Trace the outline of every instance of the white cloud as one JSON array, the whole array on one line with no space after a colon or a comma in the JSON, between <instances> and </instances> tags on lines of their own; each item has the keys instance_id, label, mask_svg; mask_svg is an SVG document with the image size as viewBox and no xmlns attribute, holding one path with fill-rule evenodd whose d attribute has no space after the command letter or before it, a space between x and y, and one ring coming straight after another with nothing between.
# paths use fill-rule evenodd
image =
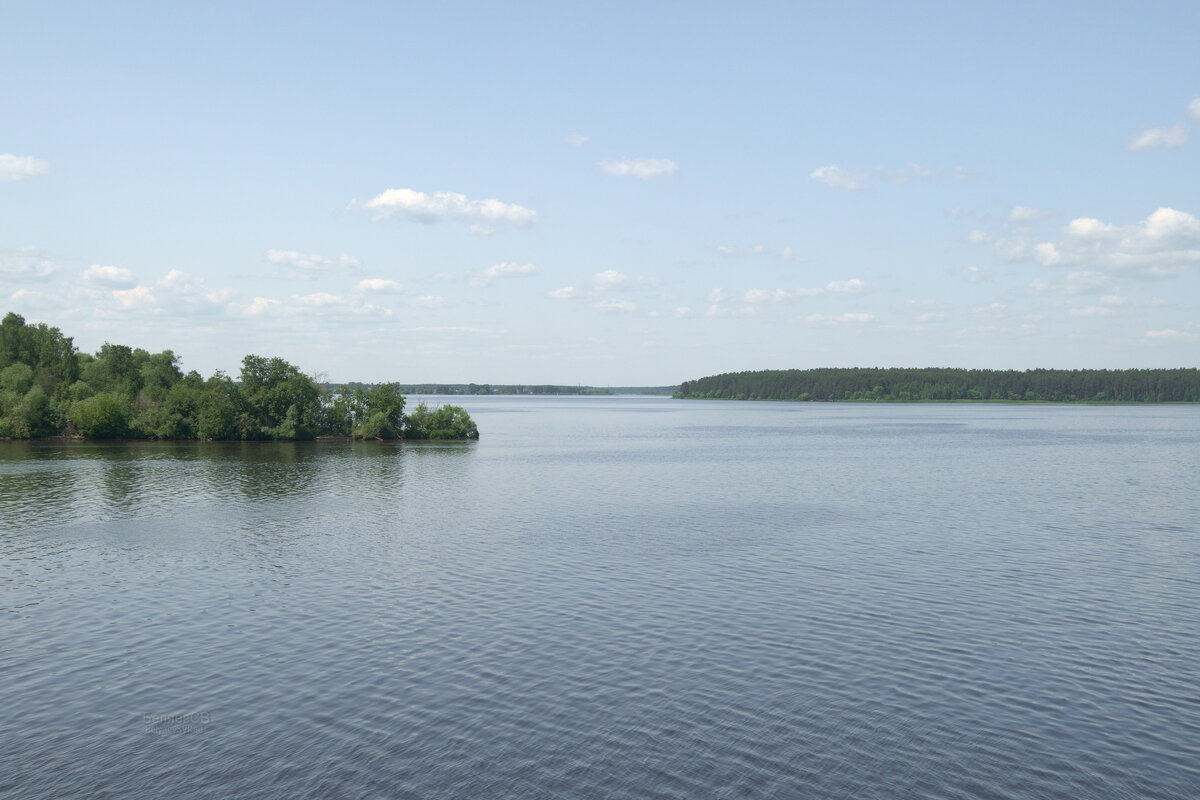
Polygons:
<instances>
[{"instance_id":1,"label":"white cloud","mask_svg":"<svg viewBox=\"0 0 1200 800\"><path fill-rule=\"evenodd\" d=\"M292 300L299 305L319 308L333 306L343 306L348 304L345 298L325 292L317 292L306 295L293 296Z\"/></svg>"},{"instance_id":2,"label":"white cloud","mask_svg":"<svg viewBox=\"0 0 1200 800\"><path fill-rule=\"evenodd\" d=\"M880 176L897 184L902 185L914 180L934 180L940 177L940 171L914 162L898 169L879 167L872 169L846 169L834 164L819 167L809 174L809 178L820 182L832 188L843 190L857 190L866 188L872 176ZM964 178L966 174L963 168L957 168L951 175L956 179Z\"/></svg>"},{"instance_id":3,"label":"white cloud","mask_svg":"<svg viewBox=\"0 0 1200 800\"><path fill-rule=\"evenodd\" d=\"M129 309L152 306L156 304L157 300L149 288L145 286L137 286L131 289L121 290L115 290L111 292L112 296L122 308Z\"/></svg>"},{"instance_id":4,"label":"white cloud","mask_svg":"<svg viewBox=\"0 0 1200 800\"><path fill-rule=\"evenodd\" d=\"M606 299L598 302L593 306L598 310L608 312L631 312L637 309L637 305L629 301L616 299Z\"/></svg>"},{"instance_id":5,"label":"white cloud","mask_svg":"<svg viewBox=\"0 0 1200 800\"><path fill-rule=\"evenodd\" d=\"M784 289L767 290L763 289L750 289L742 297L743 302L753 304L771 302L778 302L791 299L795 296L794 293Z\"/></svg>"},{"instance_id":6,"label":"white cloud","mask_svg":"<svg viewBox=\"0 0 1200 800\"><path fill-rule=\"evenodd\" d=\"M1191 100L1187 108L1188 112L1193 118L1200 119L1200 95Z\"/></svg>"},{"instance_id":7,"label":"white cloud","mask_svg":"<svg viewBox=\"0 0 1200 800\"><path fill-rule=\"evenodd\" d=\"M492 225L478 224L471 224L468 228L468 232L473 235L482 236L489 236L495 233L495 229Z\"/></svg>"},{"instance_id":8,"label":"white cloud","mask_svg":"<svg viewBox=\"0 0 1200 800\"><path fill-rule=\"evenodd\" d=\"M1161 147L1174 148L1182 146L1188 140L1188 132L1186 123L1180 122L1171 126L1152 128L1146 130L1131 139L1127 145L1127 149L1134 151L1139 151Z\"/></svg>"},{"instance_id":9,"label":"white cloud","mask_svg":"<svg viewBox=\"0 0 1200 800\"><path fill-rule=\"evenodd\" d=\"M590 137L584 134L577 132L571 132L566 137L566 142L575 147L581 147L585 145L590 141Z\"/></svg>"},{"instance_id":10,"label":"white cloud","mask_svg":"<svg viewBox=\"0 0 1200 800\"><path fill-rule=\"evenodd\" d=\"M857 293L866 291L867 286L864 281L857 279L852 279L843 281L835 281L828 283L824 289L824 293Z\"/></svg>"},{"instance_id":11,"label":"white cloud","mask_svg":"<svg viewBox=\"0 0 1200 800\"><path fill-rule=\"evenodd\" d=\"M418 297L417 301L419 305L425 308L435 309L444 307L446 304L445 298L438 295L424 295Z\"/></svg>"},{"instance_id":12,"label":"white cloud","mask_svg":"<svg viewBox=\"0 0 1200 800\"><path fill-rule=\"evenodd\" d=\"M1192 339L1196 335L1192 333L1169 328L1158 330L1147 330L1144 335L1148 339L1154 341L1170 341Z\"/></svg>"},{"instance_id":13,"label":"white cloud","mask_svg":"<svg viewBox=\"0 0 1200 800\"><path fill-rule=\"evenodd\" d=\"M841 168L834 163L814 170L809 176L810 180L815 180L835 189L846 190L857 190L865 188L867 184L867 172L860 170L852 171Z\"/></svg>"},{"instance_id":14,"label":"white cloud","mask_svg":"<svg viewBox=\"0 0 1200 800\"><path fill-rule=\"evenodd\" d=\"M978 283L986 281L990 279L990 274L986 271L977 266L967 266L962 272L964 278L968 281L974 283Z\"/></svg>"},{"instance_id":15,"label":"white cloud","mask_svg":"<svg viewBox=\"0 0 1200 800\"><path fill-rule=\"evenodd\" d=\"M944 313L934 312L925 312L915 316L915 321L919 323L925 323L943 321L945 317Z\"/></svg>"},{"instance_id":16,"label":"white cloud","mask_svg":"<svg viewBox=\"0 0 1200 800\"><path fill-rule=\"evenodd\" d=\"M794 251L792 247L788 246L777 252L773 251L762 244L756 244L749 248L747 252L753 255L759 255L773 257L777 257L781 260L786 261L798 262L804 259ZM738 248L727 245L718 245L715 250L722 256L734 256L739 254Z\"/></svg>"},{"instance_id":17,"label":"white cloud","mask_svg":"<svg viewBox=\"0 0 1200 800\"><path fill-rule=\"evenodd\" d=\"M841 281L831 281L823 287L788 289L751 289L742 296L743 303L756 304L787 301L805 297L814 297L831 294L853 294L867 291L867 284L859 278Z\"/></svg>"},{"instance_id":18,"label":"white cloud","mask_svg":"<svg viewBox=\"0 0 1200 800\"><path fill-rule=\"evenodd\" d=\"M1200 220L1188 213L1168 208L1159 208L1146 219L1136 224L1123 226L1108 224L1092 218L1077 218L1068 223L1059 242L1042 242L1031 247L1014 247L1007 253L1016 260L1032 260L1045 266L1079 266L1107 272L1128 272L1148 277L1163 277L1173 275L1200 264Z\"/></svg>"},{"instance_id":19,"label":"white cloud","mask_svg":"<svg viewBox=\"0 0 1200 800\"><path fill-rule=\"evenodd\" d=\"M732 299L732 295L725 288L713 288L707 295L708 302L715 304L726 302Z\"/></svg>"},{"instance_id":20,"label":"white cloud","mask_svg":"<svg viewBox=\"0 0 1200 800\"><path fill-rule=\"evenodd\" d=\"M981 231L970 231L966 237L968 244L977 245L986 243L992 240L991 235Z\"/></svg>"},{"instance_id":21,"label":"white cloud","mask_svg":"<svg viewBox=\"0 0 1200 800\"><path fill-rule=\"evenodd\" d=\"M674 315L679 318L684 318L692 316L692 311L689 307L683 306L675 308Z\"/></svg>"},{"instance_id":22,"label":"white cloud","mask_svg":"<svg viewBox=\"0 0 1200 800\"><path fill-rule=\"evenodd\" d=\"M1025 206L1016 206L1011 209L1009 216L1009 222L1017 223L1029 221L1035 219L1040 213L1038 209Z\"/></svg>"},{"instance_id":23,"label":"white cloud","mask_svg":"<svg viewBox=\"0 0 1200 800\"><path fill-rule=\"evenodd\" d=\"M838 315L825 315L819 314L806 316L802 318L805 323L812 325L841 324L865 323L873 321L875 318L873 314L860 312L848 312Z\"/></svg>"},{"instance_id":24,"label":"white cloud","mask_svg":"<svg viewBox=\"0 0 1200 800\"><path fill-rule=\"evenodd\" d=\"M207 286L203 278L195 277L177 269L172 269L154 284L156 302L163 312L178 315L211 314L225 311L228 303L236 294L227 288L212 289Z\"/></svg>"},{"instance_id":25,"label":"white cloud","mask_svg":"<svg viewBox=\"0 0 1200 800\"><path fill-rule=\"evenodd\" d=\"M11 249L7 248L0 248L0 279L30 281L45 281L51 279L58 269L57 265L34 250L26 248Z\"/></svg>"},{"instance_id":26,"label":"white cloud","mask_svg":"<svg viewBox=\"0 0 1200 800\"><path fill-rule=\"evenodd\" d=\"M274 299L262 297L255 297L248 306L244 309L243 313L249 316L261 316L271 313L282 306L280 301Z\"/></svg>"},{"instance_id":27,"label":"white cloud","mask_svg":"<svg viewBox=\"0 0 1200 800\"><path fill-rule=\"evenodd\" d=\"M472 200L463 194L454 192L437 192L430 194L406 188L386 190L362 205L373 213L373 219L380 220L400 213L415 221L428 223L449 217L478 218L493 222L508 222L520 227L528 227L537 221L538 211L516 204L506 203L496 199Z\"/></svg>"},{"instance_id":28,"label":"white cloud","mask_svg":"<svg viewBox=\"0 0 1200 800\"><path fill-rule=\"evenodd\" d=\"M10 182L22 180L39 174L45 171L49 166L47 162L31 156L19 156L9 153L0 154L0 182Z\"/></svg>"},{"instance_id":29,"label":"white cloud","mask_svg":"<svg viewBox=\"0 0 1200 800\"><path fill-rule=\"evenodd\" d=\"M639 158L600 162L599 166L601 170L607 174L617 176L629 176L644 180L666 177L672 177L678 173L678 167L675 162L669 159Z\"/></svg>"},{"instance_id":30,"label":"white cloud","mask_svg":"<svg viewBox=\"0 0 1200 800\"><path fill-rule=\"evenodd\" d=\"M530 275L539 271L534 264L518 264L507 262L502 262L490 266L472 275L469 280L471 286L485 286L500 278L517 277Z\"/></svg>"},{"instance_id":31,"label":"white cloud","mask_svg":"<svg viewBox=\"0 0 1200 800\"><path fill-rule=\"evenodd\" d=\"M127 269L114 266L108 266L93 264L82 272L82 278L86 283L118 287L126 287L133 286L136 282L131 271Z\"/></svg>"},{"instance_id":32,"label":"white cloud","mask_svg":"<svg viewBox=\"0 0 1200 800\"><path fill-rule=\"evenodd\" d=\"M596 291L604 291L622 289L654 287L660 283L657 279L641 276L631 276L611 269L596 273L593 277L593 283Z\"/></svg>"},{"instance_id":33,"label":"white cloud","mask_svg":"<svg viewBox=\"0 0 1200 800\"><path fill-rule=\"evenodd\" d=\"M363 279L355 286L354 291L358 293L399 293L402 289L402 285L393 280L378 278Z\"/></svg>"},{"instance_id":34,"label":"white cloud","mask_svg":"<svg viewBox=\"0 0 1200 800\"><path fill-rule=\"evenodd\" d=\"M568 299L579 296L579 292L575 286L567 286L548 292L548 296L555 299Z\"/></svg>"},{"instance_id":35,"label":"white cloud","mask_svg":"<svg viewBox=\"0 0 1200 800\"><path fill-rule=\"evenodd\" d=\"M321 273L340 271L356 271L360 263L356 258L347 254L342 254L336 258L327 257L319 254L305 253L297 250L269 249L266 254L266 260L273 265L292 267L295 271L289 276L315 277Z\"/></svg>"}]
</instances>

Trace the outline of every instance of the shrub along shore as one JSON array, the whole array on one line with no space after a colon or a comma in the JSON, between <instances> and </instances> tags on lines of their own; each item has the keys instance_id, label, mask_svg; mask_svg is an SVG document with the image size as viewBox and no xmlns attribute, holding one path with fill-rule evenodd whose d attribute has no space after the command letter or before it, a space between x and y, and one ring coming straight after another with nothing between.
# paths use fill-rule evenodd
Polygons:
<instances>
[{"instance_id":1,"label":"shrub along shore","mask_svg":"<svg viewBox=\"0 0 1200 800\"><path fill-rule=\"evenodd\" d=\"M307 440L322 436L342 436L363 439L478 439L478 428L464 409L453 404L432 408L423 403L405 414L405 399L397 383L347 387L323 386L283 359L246 355L237 381L219 371L206 379L194 370L185 374L171 350L155 353L106 342L95 355L77 351L71 338L44 324L28 324L19 314L9 313L0 322L0 438L30 438L68 436L101 439L123 438L229 440Z\"/></svg>"}]
</instances>

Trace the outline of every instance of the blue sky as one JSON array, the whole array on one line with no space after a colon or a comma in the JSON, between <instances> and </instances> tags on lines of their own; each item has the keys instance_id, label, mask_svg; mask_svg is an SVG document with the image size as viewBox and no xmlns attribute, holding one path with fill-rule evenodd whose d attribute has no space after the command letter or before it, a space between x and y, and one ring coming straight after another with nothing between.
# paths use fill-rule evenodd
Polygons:
<instances>
[{"instance_id":1,"label":"blue sky","mask_svg":"<svg viewBox=\"0 0 1200 800\"><path fill-rule=\"evenodd\" d=\"M0 297L4 308L60 327L88 351L107 340L180 353L185 368L236 373L243 354L279 355L334 380L660 384L742 369L834 366L1095 367L1196 366L1200 345L1200 5L1118 6L1075 3L656 3L258 4L64 3L10 4L5 12L4 123L0 127Z\"/></svg>"}]
</instances>

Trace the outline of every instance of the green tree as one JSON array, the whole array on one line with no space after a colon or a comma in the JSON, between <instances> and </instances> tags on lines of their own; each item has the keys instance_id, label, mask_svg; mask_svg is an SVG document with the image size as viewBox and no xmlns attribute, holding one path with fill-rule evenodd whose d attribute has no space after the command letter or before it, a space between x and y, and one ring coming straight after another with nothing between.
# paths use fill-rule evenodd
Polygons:
<instances>
[{"instance_id":1,"label":"green tree","mask_svg":"<svg viewBox=\"0 0 1200 800\"><path fill-rule=\"evenodd\" d=\"M73 404L70 410L70 421L81 435L93 438L115 438L129 435L133 410L127 398L115 392L104 392Z\"/></svg>"}]
</instances>

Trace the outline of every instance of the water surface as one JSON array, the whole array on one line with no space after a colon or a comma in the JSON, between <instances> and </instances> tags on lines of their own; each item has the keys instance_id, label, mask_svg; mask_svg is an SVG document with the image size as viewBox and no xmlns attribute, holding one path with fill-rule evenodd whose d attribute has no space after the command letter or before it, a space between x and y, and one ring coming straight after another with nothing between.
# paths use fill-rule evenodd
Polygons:
<instances>
[{"instance_id":1,"label":"water surface","mask_svg":"<svg viewBox=\"0 0 1200 800\"><path fill-rule=\"evenodd\" d=\"M1200 406L762 404L641 398L460 397L483 432L479 443L0 443L0 795L18 798L106 797L699 798L1198 798L1200 784Z\"/></svg>"}]
</instances>

